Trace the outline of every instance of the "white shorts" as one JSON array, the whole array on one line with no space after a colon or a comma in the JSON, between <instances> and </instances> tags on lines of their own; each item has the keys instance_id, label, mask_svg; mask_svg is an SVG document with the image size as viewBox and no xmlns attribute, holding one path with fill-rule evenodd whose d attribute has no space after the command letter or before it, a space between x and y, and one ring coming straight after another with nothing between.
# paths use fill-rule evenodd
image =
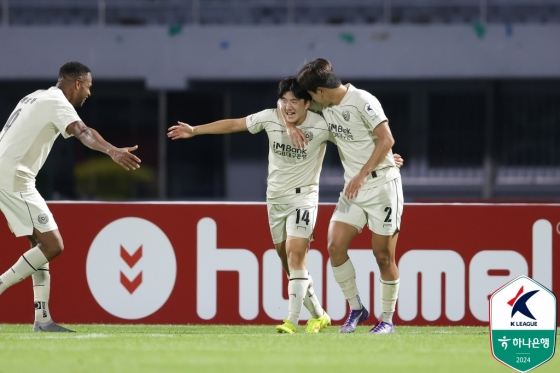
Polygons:
<instances>
[{"instance_id":1,"label":"white shorts","mask_svg":"<svg viewBox=\"0 0 560 373\"><path fill-rule=\"evenodd\" d=\"M287 236L290 236L311 239L316 221L317 213L317 202L304 202L289 204L267 204L269 223L271 234L274 244L276 244L287 240Z\"/></svg>"},{"instance_id":2,"label":"white shorts","mask_svg":"<svg viewBox=\"0 0 560 373\"><path fill-rule=\"evenodd\" d=\"M400 230L400 226L403 207L403 197L401 177L388 181L388 182L373 188L365 190L360 190L357 197L352 200L348 199L342 192L332 217L330 221L339 221L356 227L360 233L367 222L371 231L379 235L389 236Z\"/></svg>"},{"instance_id":3,"label":"white shorts","mask_svg":"<svg viewBox=\"0 0 560 373\"><path fill-rule=\"evenodd\" d=\"M59 229L45 201L36 189L24 192L14 192L0 189L0 209L3 213L11 230L17 237L24 236L32 236L34 227L41 233Z\"/></svg>"}]
</instances>

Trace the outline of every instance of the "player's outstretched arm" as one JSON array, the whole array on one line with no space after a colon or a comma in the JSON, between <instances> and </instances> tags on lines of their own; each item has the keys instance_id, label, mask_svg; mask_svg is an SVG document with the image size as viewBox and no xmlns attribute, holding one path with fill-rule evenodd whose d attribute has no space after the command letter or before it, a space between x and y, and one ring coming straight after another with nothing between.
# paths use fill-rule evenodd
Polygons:
<instances>
[{"instance_id":1,"label":"player's outstretched arm","mask_svg":"<svg viewBox=\"0 0 560 373\"><path fill-rule=\"evenodd\" d=\"M199 135L210 134L225 134L244 131L247 131L246 118L243 118L222 120L198 126L191 126L182 122L178 122L178 124L169 128L168 131L167 136L173 140L185 138L186 139Z\"/></svg>"},{"instance_id":2,"label":"player's outstretched arm","mask_svg":"<svg viewBox=\"0 0 560 373\"><path fill-rule=\"evenodd\" d=\"M287 134L290 140L292 145L297 148L302 149L308 144L307 138L301 129L297 128L293 123L287 121L281 108L281 100L277 100L277 110L278 116L281 122L285 125Z\"/></svg>"},{"instance_id":3,"label":"player's outstretched arm","mask_svg":"<svg viewBox=\"0 0 560 373\"><path fill-rule=\"evenodd\" d=\"M117 148L103 139L97 131L88 127L82 121L76 121L67 126L66 131L73 135L83 143L83 144L91 149L99 151L108 155L112 158L114 162L118 164L125 169L128 170L140 168L140 159L133 154L131 152L137 149L137 145L133 147Z\"/></svg>"}]
</instances>

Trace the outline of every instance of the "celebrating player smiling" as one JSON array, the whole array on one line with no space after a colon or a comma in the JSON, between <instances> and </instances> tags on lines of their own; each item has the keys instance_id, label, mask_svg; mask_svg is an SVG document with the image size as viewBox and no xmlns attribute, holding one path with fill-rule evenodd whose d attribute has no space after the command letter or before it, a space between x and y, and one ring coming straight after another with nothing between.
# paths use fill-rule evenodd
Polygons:
<instances>
[{"instance_id":1,"label":"celebrating player smiling","mask_svg":"<svg viewBox=\"0 0 560 373\"><path fill-rule=\"evenodd\" d=\"M126 170L139 168L140 159L131 153L138 147L117 148L104 140L97 131L86 126L76 112L75 107L81 107L91 94L92 80L90 68L78 62L68 62L60 68L57 86L44 90L35 91L21 100L14 110L0 133L0 209L5 216L12 231L17 237L27 236L32 246L13 266L0 276L0 294L10 287L31 275L33 279L33 287L35 306L35 321L33 330L37 332L71 332L53 322L49 311L50 283L49 263L63 251L64 245L57 225L47 205L35 187L35 177L43 165L57 137L62 134L65 139L74 136L89 148L105 153Z\"/></svg>"},{"instance_id":2,"label":"celebrating player smiling","mask_svg":"<svg viewBox=\"0 0 560 373\"><path fill-rule=\"evenodd\" d=\"M305 261L310 242L313 238L313 231L317 215L319 178L326 147L326 140L334 140L323 117L308 110L311 102L311 96L299 87L294 76L280 82L278 89L279 108L266 110L238 119L228 119L194 127L182 122L169 128L168 136L174 140L204 134L222 134L245 131L255 134L265 129L269 139L269 169L267 193L268 219L272 238L284 269L290 280L288 285L289 301L288 318L275 329L281 333L294 333L298 324L302 301L313 317L307 322L306 332L317 332L331 323L330 318L321 306L314 292L312 279L306 268ZM307 146L300 148L290 145L290 141L279 112L304 133L307 140ZM396 155L396 161L400 166L403 159Z\"/></svg>"}]
</instances>

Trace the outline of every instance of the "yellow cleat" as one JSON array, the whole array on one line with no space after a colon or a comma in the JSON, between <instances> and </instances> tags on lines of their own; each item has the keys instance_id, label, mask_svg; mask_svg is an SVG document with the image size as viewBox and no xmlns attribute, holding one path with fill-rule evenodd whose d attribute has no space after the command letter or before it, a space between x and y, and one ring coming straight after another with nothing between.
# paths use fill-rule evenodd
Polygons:
<instances>
[{"instance_id":1,"label":"yellow cleat","mask_svg":"<svg viewBox=\"0 0 560 373\"><path fill-rule=\"evenodd\" d=\"M276 329L277 333L283 333L292 334L297 332L296 328L292 322L288 320L282 320L285 322L281 325L276 326Z\"/></svg>"},{"instance_id":2,"label":"yellow cleat","mask_svg":"<svg viewBox=\"0 0 560 373\"><path fill-rule=\"evenodd\" d=\"M331 325L331 319L329 315L323 309L323 316L318 318L313 318L308 320L305 331L308 333L318 333L323 329Z\"/></svg>"}]
</instances>

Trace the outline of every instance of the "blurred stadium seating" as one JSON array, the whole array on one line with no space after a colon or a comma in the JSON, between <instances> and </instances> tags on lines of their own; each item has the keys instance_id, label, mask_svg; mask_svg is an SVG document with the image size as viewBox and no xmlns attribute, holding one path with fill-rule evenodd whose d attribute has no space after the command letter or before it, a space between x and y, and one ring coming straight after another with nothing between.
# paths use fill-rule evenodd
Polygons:
<instances>
[{"instance_id":1,"label":"blurred stadium seating","mask_svg":"<svg viewBox=\"0 0 560 373\"><path fill-rule=\"evenodd\" d=\"M300 24L367 24L389 22L393 24L435 24L470 23L480 20L481 15L487 23L560 23L560 3L556 0L346 0L141 0L3 0L4 7L2 11L9 10L9 25L90 25L100 23L114 25L185 24L196 23L207 25L236 24L252 25L293 23Z\"/></svg>"}]
</instances>

